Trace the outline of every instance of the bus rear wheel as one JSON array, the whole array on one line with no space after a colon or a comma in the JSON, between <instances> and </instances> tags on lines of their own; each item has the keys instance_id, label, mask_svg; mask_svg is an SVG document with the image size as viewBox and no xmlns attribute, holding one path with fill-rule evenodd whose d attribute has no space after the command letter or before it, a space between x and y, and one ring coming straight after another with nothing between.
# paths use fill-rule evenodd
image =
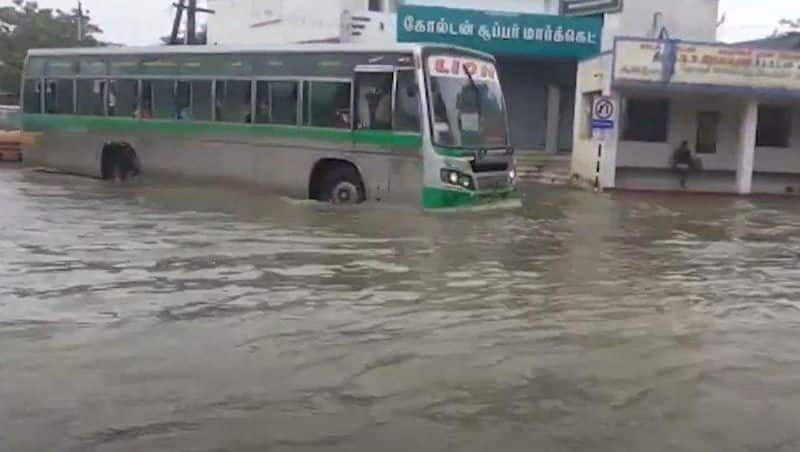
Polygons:
<instances>
[{"instance_id":1,"label":"bus rear wheel","mask_svg":"<svg viewBox=\"0 0 800 452\"><path fill-rule=\"evenodd\" d=\"M103 180L119 181L123 182L135 177L141 173L141 166L139 162L138 156L132 146L127 143L108 143L103 150L101 160L101 173Z\"/></svg>"},{"instance_id":2,"label":"bus rear wheel","mask_svg":"<svg viewBox=\"0 0 800 452\"><path fill-rule=\"evenodd\" d=\"M363 183L357 171L353 168L345 166L340 166L331 170L326 176L321 200L340 205L357 204L365 201L365 196L363 187Z\"/></svg>"}]
</instances>

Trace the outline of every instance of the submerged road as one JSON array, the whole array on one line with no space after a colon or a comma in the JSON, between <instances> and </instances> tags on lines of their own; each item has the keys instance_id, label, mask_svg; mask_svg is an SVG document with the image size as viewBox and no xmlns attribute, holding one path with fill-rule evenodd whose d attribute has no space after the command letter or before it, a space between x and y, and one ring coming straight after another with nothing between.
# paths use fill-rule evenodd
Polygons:
<instances>
[{"instance_id":1,"label":"submerged road","mask_svg":"<svg viewBox=\"0 0 800 452\"><path fill-rule=\"evenodd\" d=\"M112 185L94 180L0 169L0 451L661 451L796 451L800 449L800 210L796 199L750 199L592 193L530 186L522 211L428 216L411 209L386 207L336 209L243 191L173 185Z\"/></svg>"}]
</instances>

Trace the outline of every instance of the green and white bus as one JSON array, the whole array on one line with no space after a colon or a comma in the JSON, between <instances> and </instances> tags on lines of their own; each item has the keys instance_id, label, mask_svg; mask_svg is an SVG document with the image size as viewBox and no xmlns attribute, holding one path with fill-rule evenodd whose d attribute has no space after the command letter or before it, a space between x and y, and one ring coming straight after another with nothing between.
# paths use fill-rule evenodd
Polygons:
<instances>
[{"instance_id":1,"label":"green and white bus","mask_svg":"<svg viewBox=\"0 0 800 452\"><path fill-rule=\"evenodd\" d=\"M461 48L437 45L398 45L381 48L331 44L269 48L204 46L200 47L93 48L30 50L26 61L21 105L24 131L34 133L38 139L24 150L24 164L105 179L124 178L139 174L258 185L286 195L340 203L355 203L365 201L412 202L428 210L499 204L518 204L514 152L509 142L505 102L492 56Z\"/></svg>"}]
</instances>

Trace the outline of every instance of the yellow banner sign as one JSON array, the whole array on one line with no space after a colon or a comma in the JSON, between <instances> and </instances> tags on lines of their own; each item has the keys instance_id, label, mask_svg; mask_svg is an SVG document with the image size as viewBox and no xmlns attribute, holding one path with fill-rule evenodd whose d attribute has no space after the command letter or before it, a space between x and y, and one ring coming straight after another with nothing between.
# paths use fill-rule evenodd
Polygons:
<instances>
[{"instance_id":1,"label":"yellow banner sign","mask_svg":"<svg viewBox=\"0 0 800 452\"><path fill-rule=\"evenodd\" d=\"M615 83L634 82L654 82L696 85L709 85L763 89L783 89L800 91L800 52L745 48L730 46L685 43L669 41L621 40L616 43L614 75Z\"/></svg>"},{"instance_id":2,"label":"yellow banner sign","mask_svg":"<svg viewBox=\"0 0 800 452\"><path fill-rule=\"evenodd\" d=\"M615 47L614 81L659 82L663 80L664 75L663 55L665 44L657 41L618 40Z\"/></svg>"}]
</instances>

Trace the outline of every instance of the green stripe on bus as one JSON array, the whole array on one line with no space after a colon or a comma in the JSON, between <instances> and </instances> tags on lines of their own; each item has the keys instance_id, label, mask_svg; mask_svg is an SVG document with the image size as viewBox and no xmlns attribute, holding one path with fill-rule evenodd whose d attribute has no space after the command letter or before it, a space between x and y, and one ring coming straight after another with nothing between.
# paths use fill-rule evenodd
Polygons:
<instances>
[{"instance_id":1,"label":"green stripe on bus","mask_svg":"<svg viewBox=\"0 0 800 452\"><path fill-rule=\"evenodd\" d=\"M456 148L451 148L435 146L434 150L438 155L446 157L474 157L474 151L464 149Z\"/></svg>"},{"instance_id":2,"label":"green stripe on bus","mask_svg":"<svg viewBox=\"0 0 800 452\"><path fill-rule=\"evenodd\" d=\"M429 187L424 187L422 195L422 204L424 209L437 209L470 206L476 204L476 195L472 193Z\"/></svg>"},{"instance_id":3,"label":"green stripe on bus","mask_svg":"<svg viewBox=\"0 0 800 452\"><path fill-rule=\"evenodd\" d=\"M420 135L411 133L400 133L391 131L361 130L355 131L329 128L258 124L256 125L218 122L162 120L141 120L130 118L90 116L25 114L23 118L23 126L26 131L37 132L44 132L48 130L58 130L76 132L111 132L123 135L133 132L139 132L178 135L234 135L289 138L344 142L390 148L395 147L420 149L422 140Z\"/></svg>"},{"instance_id":4,"label":"green stripe on bus","mask_svg":"<svg viewBox=\"0 0 800 452\"><path fill-rule=\"evenodd\" d=\"M422 195L422 204L424 209L444 209L466 207L472 207L504 201L517 200L520 198L518 191L512 190L484 193L478 193L461 191L430 187L424 187Z\"/></svg>"}]
</instances>

